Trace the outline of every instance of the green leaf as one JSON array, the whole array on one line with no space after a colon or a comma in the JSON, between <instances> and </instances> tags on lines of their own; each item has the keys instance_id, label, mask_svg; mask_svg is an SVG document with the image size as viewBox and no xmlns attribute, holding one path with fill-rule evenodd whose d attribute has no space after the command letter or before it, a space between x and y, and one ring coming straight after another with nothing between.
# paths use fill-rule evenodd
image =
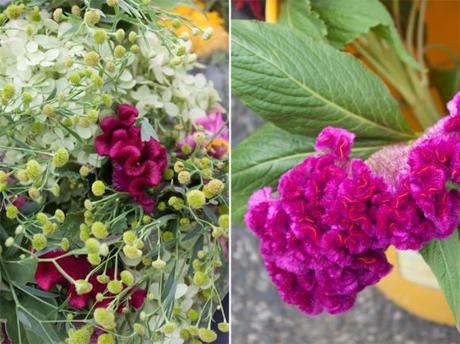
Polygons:
<instances>
[{"instance_id":1,"label":"green leaf","mask_svg":"<svg viewBox=\"0 0 460 344\"><path fill-rule=\"evenodd\" d=\"M32 257L21 260L13 261L5 261L3 264L8 274L11 279L11 281L21 285L25 284L29 282L36 282L34 277L37 266L37 260Z\"/></svg>"},{"instance_id":2,"label":"green leaf","mask_svg":"<svg viewBox=\"0 0 460 344\"><path fill-rule=\"evenodd\" d=\"M144 118L141 123L141 137L142 141L149 141L151 137L152 138L159 140L158 135L150 123L147 118Z\"/></svg>"},{"instance_id":3,"label":"green leaf","mask_svg":"<svg viewBox=\"0 0 460 344\"><path fill-rule=\"evenodd\" d=\"M280 16L278 20L278 23L300 31L314 38L323 40L327 33L327 28L324 22L320 19L319 15L311 10L311 5L310 0L286 0L282 2Z\"/></svg>"},{"instance_id":4,"label":"green leaf","mask_svg":"<svg viewBox=\"0 0 460 344\"><path fill-rule=\"evenodd\" d=\"M410 139L414 136L400 113L398 103L390 94L385 84L351 55L338 51L329 45L312 39L295 31L282 26L251 21L234 21L232 35L232 85L234 91L248 107L276 125L293 133L314 136L327 125L345 128L356 133L360 137L398 141Z\"/></svg>"},{"instance_id":5,"label":"green leaf","mask_svg":"<svg viewBox=\"0 0 460 344\"><path fill-rule=\"evenodd\" d=\"M312 0L312 9L319 14L321 19L327 24L328 33L327 37L330 42L337 47L341 48L372 29L377 34L387 41L397 54L400 59L415 68L420 69L420 67L411 55L406 51L397 31L395 27L391 16L383 5L377 0Z\"/></svg>"},{"instance_id":6,"label":"green leaf","mask_svg":"<svg viewBox=\"0 0 460 344\"><path fill-rule=\"evenodd\" d=\"M309 156L315 155L313 138L300 135L293 135L271 124L267 124L257 130L249 137L232 150L232 215L235 220L241 222L246 209L247 201L253 192L265 186L276 186L280 176L289 169ZM389 142L382 141L356 140L352 153L353 157L365 158L385 146Z\"/></svg>"},{"instance_id":7,"label":"green leaf","mask_svg":"<svg viewBox=\"0 0 460 344\"><path fill-rule=\"evenodd\" d=\"M16 304L12 301L6 300L0 296L1 313L0 311L0 319L6 319L6 328L7 334L10 339L13 343L24 343L24 331L22 325L18 324L16 310Z\"/></svg>"},{"instance_id":8,"label":"green leaf","mask_svg":"<svg viewBox=\"0 0 460 344\"><path fill-rule=\"evenodd\" d=\"M448 303L454 315L457 325L460 325L460 239L458 229L449 238L442 240L434 240L425 245L420 252L427 263L430 267L437 279L446 297Z\"/></svg>"},{"instance_id":9,"label":"green leaf","mask_svg":"<svg viewBox=\"0 0 460 344\"><path fill-rule=\"evenodd\" d=\"M438 90L440 94L442 101L446 103L451 100L457 91L460 90L460 59L454 68L448 69L432 69L430 74L432 83Z\"/></svg>"}]
</instances>

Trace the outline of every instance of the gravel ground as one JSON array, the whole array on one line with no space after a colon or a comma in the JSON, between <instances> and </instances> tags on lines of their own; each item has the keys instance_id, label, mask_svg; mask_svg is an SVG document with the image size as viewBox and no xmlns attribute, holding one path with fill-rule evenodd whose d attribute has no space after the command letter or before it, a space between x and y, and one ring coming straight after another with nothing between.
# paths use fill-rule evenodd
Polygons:
<instances>
[{"instance_id":1,"label":"gravel ground","mask_svg":"<svg viewBox=\"0 0 460 344\"><path fill-rule=\"evenodd\" d=\"M234 226L232 233L232 341L236 344L250 344L254 343L273 344L432 344L451 344L460 343L460 334L453 328L434 324L423 320L406 312L386 299L376 288L368 288L361 293L353 310L343 315L337 316L322 315L317 317L308 317L299 312L295 307L286 305L280 301L278 294L265 271L258 250L258 242L252 234L243 227ZM232 141L233 147L256 128L262 121L245 108L237 99L232 98Z\"/></svg>"}]
</instances>

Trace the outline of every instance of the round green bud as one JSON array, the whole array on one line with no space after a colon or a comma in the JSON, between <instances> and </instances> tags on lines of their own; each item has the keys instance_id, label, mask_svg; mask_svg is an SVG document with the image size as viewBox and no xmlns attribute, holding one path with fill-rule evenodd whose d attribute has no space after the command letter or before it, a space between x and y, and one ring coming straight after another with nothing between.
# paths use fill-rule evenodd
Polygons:
<instances>
[{"instance_id":1,"label":"round green bud","mask_svg":"<svg viewBox=\"0 0 460 344\"><path fill-rule=\"evenodd\" d=\"M71 84L75 85L79 85L81 81L81 77L79 73L77 72L73 72L75 73L70 74L68 79Z\"/></svg>"},{"instance_id":2,"label":"round green bud","mask_svg":"<svg viewBox=\"0 0 460 344\"><path fill-rule=\"evenodd\" d=\"M15 241L16 240L12 237L8 237L5 241L5 247L10 247L14 245Z\"/></svg>"},{"instance_id":3,"label":"round green bud","mask_svg":"<svg viewBox=\"0 0 460 344\"><path fill-rule=\"evenodd\" d=\"M26 105L30 104L33 99L32 95L28 92L23 92L22 96L22 100L25 105Z\"/></svg>"},{"instance_id":4,"label":"round green bud","mask_svg":"<svg viewBox=\"0 0 460 344\"><path fill-rule=\"evenodd\" d=\"M90 231L87 225L86 224L82 224L80 227L80 234L79 236L81 241L85 241L90 238ZM82 226L84 225L85 227Z\"/></svg>"},{"instance_id":5,"label":"round green bud","mask_svg":"<svg viewBox=\"0 0 460 344\"><path fill-rule=\"evenodd\" d=\"M184 163L181 161L177 161L174 165L174 171L177 173L182 172L180 171L184 170Z\"/></svg>"},{"instance_id":6,"label":"round green bud","mask_svg":"<svg viewBox=\"0 0 460 344\"><path fill-rule=\"evenodd\" d=\"M134 332L141 336L143 336L145 332L145 329L143 325L139 323L135 323L133 326Z\"/></svg>"},{"instance_id":7,"label":"round green bud","mask_svg":"<svg viewBox=\"0 0 460 344\"><path fill-rule=\"evenodd\" d=\"M179 198L175 196L171 196L168 201L168 205L175 209L176 210L180 210L183 208L184 204L184 203L183 199Z\"/></svg>"},{"instance_id":8,"label":"round green bud","mask_svg":"<svg viewBox=\"0 0 460 344\"><path fill-rule=\"evenodd\" d=\"M93 208L93 205L91 201L92 200L87 199L84 201L84 205L85 209L89 210L90 212Z\"/></svg>"},{"instance_id":9,"label":"round green bud","mask_svg":"<svg viewBox=\"0 0 460 344\"><path fill-rule=\"evenodd\" d=\"M29 178L34 179L34 180L39 178L41 176L42 172L42 168L40 164L35 160L29 160L26 165L26 172L29 177Z\"/></svg>"},{"instance_id":10,"label":"round green bud","mask_svg":"<svg viewBox=\"0 0 460 344\"><path fill-rule=\"evenodd\" d=\"M107 256L109 253L109 248L107 244L105 243L104 243L100 245L99 254L103 256Z\"/></svg>"},{"instance_id":11,"label":"round green bud","mask_svg":"<svg viewBox=\"0 0 460 344\"><path fill-rule=\"evenodd\" d=\"M78 295L82 295L90 293L93 288L92 284L87 281L83 279L79 279L74 282L76 292Z\"/></svg>"},{"instance_id":12,"label":"round green bud","mask_svg":"<svg viewBox=\"0 0 460 344\"><path fill-rule=\"evenodd\" d=\"M125 31L122 29L118 29L115 34L115 37L118 42L120 42L124 40L125 36Z\"/></svg>"},{"instance_id":13,"label":"round green bud","mask_svg":"<svg viewBox=\"0 0 460 344\"><path fill-rule=\"evenodd\" d=\"M57 225L57 224L50 222L48 222L42 226L42 230L44 234L52 234L56 232L58 226Z\"/></svg>"},{"instance_id":14,"label":"round green bud","mask_svg":"<svg viewBox=\"0 0 460 344\"><path fill-rule=\"evenodd\" d=\"M91 341L91 337L93 333L93 329L92 327L88 325L78 329L69 329L68 332L68 338L66 342L68 344L89 344Z\"/></svg>"},{"instance_id":15,"label":"round green bud","mask_svg":"<svg viewBox=\"0 0 460 344\"><path fill-rule=\"evenodd\" d=\"M90 238L85 241L85 247L88 253L91 254L97 254L99 253L100 245L99 241L97 239L93 238Z\"/></svg>"},{"instance_id":16,"label":"round green bud","mask_svg":"<svg viewBox=\"0 0 460 344\"><path fill-rule=\"evenodd\" d=\"M55 216L56 220L60 223L64 223L65 219L65 213L60 209L56 209L54 216Z\"/></svg>"},{"instance_id":17,"label":"round green bud","mask_svg":"<svg viewBox=\"0 0 460 344\"><path fill-rule=\"evenodd\" d=\"M190 173L187 171L180 171L178 175L178 179L179 183L184 185L190 183L191 177Z\"/></svg>"},{"instance_id":18,"label":"round green bud","mask_svg":"<svg viewBox=\"0 0 460 344\"><path fill-rule=\"evenodd\" d=\"M12 205L8 205L6 208L6 214L7 218L11 219L15 219L18 215L19 212L16 206Z\"/></svg>"},{"instance_id":19,"label":"round green bud","mask_svg":"<svg viewBox=\"0 0 460 344\"><path fill-rule=\"evenodd\" d=\"M105 308L97 308L94 312L94 319L97 324L104 328L108 330L112 330L116 327L115 320L115 315L107 309Z\"/></svg>"},{"instance_id":20,"label":"round green bud","mask_svg":"<svg viewBox=\"0 0 460 344\"><path fill-rule=\"evenodd\" d=\"M102 196L105 192L105 185L103 181L98 180L94 182L93 183L91 189L94 195L97 196Z\"/></svg>"},{"instance_id":21,"label":"round green bud","mask_svg":"<svg viewBox=\"0 0 460 344\"><path fill-rule=\"evenodd\" d=\"M95 10L90 10L85 13L84 20L87 24L92 25L98 24L101 18L99 12Z\"/></svg>"},{"instance_id":22,"label":"round green bud","mask_svg":"<svg viewBox=\"0 0 460 344\"><path fill-rule=\"evenodd\" d=\"M186 155L188 155L192 153L192 149L190 145L186 144L184 144L181 148L182 153Z\"/></svg>"},{"instance_id":23,"label":"round green bud","mask_svg":"<svg viewBox=\"0 0 460 344\"><path fill-rule=\"evenodd\" d=\"M187 313L187 318L192 321L197 321L199 317L199 312L193 309L190 309Z\"/></svg>"},{"instance_id":24,"label":"round green bud","mask_svg":"<svg viewBox=\"0 0 460 344\"><path fill-rule=\"evenodd\" d=\"M125 55L126 51L126 50L123 46L119 45L114 48L114 56L117 58L121 58Z\"/></svg>"},{"instance_id":25,"label":"round green bud","mask_svg":"<svg viewBox=\"0 0 460 344\"><path fill-rule=\"evenodd\" d=\"M101 222L97 221L93 223L91 227L91 233L98 239L103 239L107 237L108 235L108 233L107 226Z\"/></svg>"},{"instance_id":26,"label":"round green bud","mask_svg":"<svg viewBox=\"0 0 460 344\"><path fill-rule=\"evenodd\" d=\"M100 254L88 254L87 256L87 260L91 265L96 266L100 264L101 262L102 261L100 256L98 255Z\"/></svg>"},{"instance_id":27,"label":"round green bud","mask_svg":"<svg viewBox=\"0 0 460 344\"><path fill-rule=\"evenodd\" d=\"M58 8L54 10L53 14L53 18L56 22L60 22L60 19L61 21L63 15L63 11L62 8Z\"/></svg>"},{"instance_id":28,"label":"round green bud","mask_svg":"<svg viewBox=\"0 0 460 344\"><path fill-rule=\"evenodd\" d=\"M99 44L103 44L107 39L107 33L106 31L102 29L99 29L95 31L93 37L96 43Z\"/></svg>"},{"instance_id":29,"label":"round green bud","mask_svg":"<svg viewBox=\"0 0 460 344\"><path fill-rule=\"evenodd\" d=\"M40 198L41 194L39 189L35 187L30 187L28 191L28 194L31 199L36 200Z\"/></svg>"},{"instance_id":30,"label":"round green bud","mask_svg":"<svg viewBox=\"0 0 460 344\"><path fill-rule=\"evenodd\" d=\"M74 4L71 8L71 12L73 15L80 16L81 14L81 10L79 6L75 5Z\"/></svg>"},{"instance_id":31,"label":"round green bud","mask_svg":"<svg viewBox=\"0 0 460 344\"><path fill-rule=\"evenodd\" d=\"M111 107L112 105L112 97L108 94L103 94L102 96L102 100L105 106L107 107Z\"/></svg>"},{"instance_id":32,"label":"round green bud","mask_svg":"<svg viewBox=\"0 0 460 344\"><path fill-rule=\"evenodd\" d=\"M160 331L165 334L171 334L176 331L177 325L174 323L171 322L164 325L160 328Z\"/></svg>"},{"instance_id":33,"label":"round green bud","mask_svg":"<svg viewBox=\"0 0 460 344\"><path fill-rule=\"evenodd\" d=\"M211 343L217 340L217 333L211 329L201 328L199 330L199 337L203 342L207 343Z\"/></svg>"},{"instance_id":34,"label":"round green bud","mask_svg":"<svg viewBox=\"0 0 460 344\"><path fill-rule=\"evenodd\" d=\"M192 325L187 327L187 331L193 336L198 336L199 331L198 327Z\"/></svg>"},{"instance_id":35,"label":"round green bud","mask_svg":"<svg viewBox=\"0 0 460 344\"><path fill-rule=\"evenodd\" d=\"M200 271L196 271L193 277L193 283L196 285L201 287L209 283L209 277L204 273Z\"/></svg>"},{"instance_id":36,"label":"round green bud","mask_svg":"<svg viewBox=\"0 0 460 344\"><path fill-rule=\"evenodd\" d=\"M130 271L125 270L120 273L121 280L125 285L130 286L134 284L134 277Z\"/></svg>"},{"instance_id":37,"label":"round green bud","mask_svg":"<svg viewBox=\"0 0 460 344\"><path fill-rule=\"evenodd\" d=\"M130 51L134 54L138 54L140 51L140 47L136 44L135 44L130 47Z\"/></svg>"},{"instance_id":38,"label":"round green bud","mask_svg":"<svg viewBox=\"0 0 460 344\"><path fill-rule=\"evenodd\" d=\"M119 2L119 0L106 0L106 4L110 7L114 7L118 6Z\"/></svg>"},{"instance_id":39,"label":"round green bud","mask_svg":"<svg viewBox=\"0 0 460 344\"><path fill-rule=\"evenodd\" d=\"M157 207L158 210L161 211L165 211L166 209L166 203L164 202L160 202Z\"/></svg>"},{"instance_id":40,"label":"round green bud","mask_svg":"<svg viewBox=\"0 0 460 344\"><path fill-rule=\"evenodd\" d=\"M197 255L199 259L203 259L207 256L207 252L203 250L200 250Z\"/></svg>"},{"instance_id":41,"label":"round green bud","mask_svg":"<svg viewBox=\"0 0 460 344\"><path fill-rule=\"evenodd\" d=\"M171 180L174 176L174 171L171 169L166 169L164 173L163 174L163 179L166 180Z\"/></svg>"},{"instance_id":42,"label":"round green bud","mask_svg":"<svg viewBox=\"0 0 460 344\"><path fill-rule=\"evenodd\" d=\"M129 42L134 43L137 41L137 33L133 31L131 31L128 36L128 38Z\"/></svg>"},{"instance_id":43,"label":"round green bud","mask_svg":"<svg viewBox=\"0 0 460 344\"><path fill-rule=\"evenodd\" d=\"M105 333L100 335L99 334L97 344L116 344L115 339L113 335L108 333ZM116 1L114 0L107 0L110 1Z\"/></svg>"},{"instance_id":44,"label":"round green bud","mask_svg":"<svg viewBox=\"0 0 460 344\"><path fill-rule=\"evenodd\" d=\"M187 192L186 196L188 205L192 208L194 209L198 209L203 207L206 203L206 199L205 195L202 191L198 190L192 190L188 192Z\"/></svg>"},{"instance_id":45,"label":"round green bud","mask_svg":"<svg viewBox=\"0 0 460 344\"><path fill-rule=\"evenodd\" d=\"M157 270L161 270L165 268L166 264L167 263L163 260L159 258L151 263L152 267Z\"/></svg>"},{"instance_id":46,"label":"round green bud","mask_svg":"<svg viewBox=\"0 0 460 344\"><path fill-rule=\"evenodd\" d=\"M123 248L123 251L125 255L129 258L134 259L138 258L142 256L142 251L137 248L134 246L129 245L125 245Z\"/></svg>"},{"instance_id":47,"label":"round green bud","mask_svg":"<svg viewBox=\"0 0 460 344\"><path fill-rule=\"evenodd\" d=\"M142 219L142 223L145 224L150 224L152 221L152 217L148 215L143 215Z\"/></svg>"},{"instance_id":48,"label":"round green bud","mask_svg":"<svg viewBox=\"0 0 460 344\"><path fill-rule=\"evenodd\" d=\"M79 172L82 177L86 177L90 174L91 170L90 168L84 165L80 167Z\"/></svg>"},{"instance_id":49,"label":"round green bud","mask_svg":"<svg viewBox=\"0 0 460 344\"><path fill-rule=\"evenodd\" d=\"M225 214L219 217L218 222L221 227L228 228L229 226L229 215Z\"/></svg>"},{"instance_id":50,"label":"round green bud","mask_svg":"<svg viewBox=\"0 0 460 344\"><path fill-rule=\"evenodd\" d=\"M218 324L218 328L221 332L225 333L229 332L229 323L225 322L222 322Z\"/></svg>"},{"instance_id":51,"label":"round green bud","mask_svg":"<svg viewBox=\"0 0 460 344\"><path fill-rule=\"evenodd\" d=\"M15 86L12 84L7 84L3 87L2 94L3 99L8 101L12 99L15 95L16 91Z\"/></svg>"},{"instance_id":52,"label":"round green bud","mask_svg":"<svg viewBox=\"0 0 460 344\"><path fill-rule=\"evenodd\" d=\"M36 219L43 225L47 223L49 221L47 215L45 213L41 212L40 212L36 214Z\"/></svg>"},{"instance_id":53,"label":"round green bud","mask_svg":"<svg viewBox=\"0 0 460 344\"><path fill-rule=\"evenodd\" d=\"M109 292L116 295L117 294L118 294L122 291L123 287L122 281L118 280L113 280L108 283L107 288Z\"/></svg>"},{"instance_id":54,"label":"round green bud","mask_svg":"<svg viewBox=\"0 0 460 344\"><path fill-rule=\"evenodd\" d=\"M136 233L132 230L128 230L130 231L125 231L123 234L123 239L124 243L128 245L132 245L137 238Z\"/></svg>"},{"instance_id":55,"label":"round green bud","mask_svg":"<svg viewBox=\"0 0 460 344\"><path fill-rule=\"evenodd\" d=\"M52 160L53 164L57 167L61 167L65 165L69 160L69 155L68 151L64 148L59 148L54 155Z\"/></svg>"},{"instance_id":56,"label":"round green bud","mask_svg":"<svg viewBox=\"0 0 460 344\"><path fill-rule=\"evenodd\" d=\"M106 284L110 281L110 277L107 275L103 274L96 276L97 281L102 284Z\"/></svg>"},{"instance_id":57,"label":"round green bud","mask_svg":"<svg viewBox=\"0 0 460 344\"><path fill-rule=\"evenodd\" d=\"M181 329L180 332L180 337L185 341L189 340L190 338L190 333L185 329Z\"/></svg>"},{"instance_id":58,"label":"round green bud","mask_svg":"<svg viewBox=\"0 0 460 344\"><path fill-rule=\"evenodd\" d=\"M14 4L10 4L4 12L7 17L11 20L17 19L23 14L25 7L25 5L24 4L18 5Z\"/></svg>"},{"instance_id":59,"label":"round green bud","mask_svg":"<svg viewBox=\"0 0 460 344\"><path fill-rule=\"evenodd\" d=\"M62 250L67 251L68 251L70 247L70 243L69 239L65 238L62 238L60 244L60 245L62 249Z\"/></svg>"},{"instance_id":60,"label":"round green bud","mask_svg":"<svg viewBox=\"0 0 460 344\"><path fill-rule=\"evenodd\" d=\"M181 21L179 19L175 18L172 22L172 26L175 28L179 28L181 25Z\"/></svg>"},{"instance_id":61,"label":"round green bud","mask_svg":"<svg viewBox=\"0 0 460 344\"><path fill-rule=\"evenodd\" d=\"M18 225L15 230L15 235L19 235L24 233L25 231L24 227L22 225Z\"/></svg>"},{"instance_id":62,"label":"round green bud","mask_svg":"<svg viewBox=\"0 0 460 344\"><path fill-rule=\"evenodd\" d=\"M225 186L223 182L220 180L216 179L212 179L203 187L203 191L205 195L208 199L213 197L219 194L223 191Z\"/></svg>"}]
</instances>

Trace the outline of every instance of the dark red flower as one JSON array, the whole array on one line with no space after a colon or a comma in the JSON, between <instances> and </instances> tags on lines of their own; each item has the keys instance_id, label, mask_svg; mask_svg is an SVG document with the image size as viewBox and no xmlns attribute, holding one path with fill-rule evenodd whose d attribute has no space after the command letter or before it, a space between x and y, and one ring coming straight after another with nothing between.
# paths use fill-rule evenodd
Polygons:
<instances>
[{"instance_id":1,"label":"dark red flower","mask_svg":"<svg viewBox=\"0 0 460 344\"><path fill-rule=\"evenodd\" d=\"M247 4L250 8L255 17L260 20L264 20L263 7L263 1L261 0L234 0L235 9L240 10Z\"/></svg>"}]
</instances>

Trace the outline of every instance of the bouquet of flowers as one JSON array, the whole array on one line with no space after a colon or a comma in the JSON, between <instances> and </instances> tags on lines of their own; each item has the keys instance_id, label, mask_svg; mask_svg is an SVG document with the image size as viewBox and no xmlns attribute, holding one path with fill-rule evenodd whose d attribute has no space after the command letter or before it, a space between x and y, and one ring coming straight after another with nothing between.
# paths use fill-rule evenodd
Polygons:
<instances>
[{"instance_id":1,"label":"bouquet of flowers","mask_svg":"<svg viewBox=\"0 0 460 344\"><path fill-rule=\"evenodd\" d=\"M315 0L300 2L286 0L282 2L277 25L252 21L234 21L232 40L232 88L248 107L269 122L260 128L233 150L232 211L235 218L243 219L259 240L265 266L283 301L295 305L304 313L314 315L324 312L335 314L347 311L353 306L360 291L375 284L390 272L391 266L385 254L390 245L398 249L419 251L439 282L458 324L460 324L460 303L459 266L460 242L458 231L460 216L460 129L460 93L455 83L446 79L458 75L458 66L442 72L446 77L440 81L438 69L426 59L425 18L427 1L393 2L392 16L383 3L376 0L368 1ZM434 91L447 105L442 108L437 106ZM451 52L453 66L459 58ZM403 8L410 18L402 18Z\"/></svg>"},{"instance_id":2,"label":"bouquet of flowers","mask_svg":"<svg viewBox=\"0 0 460 344\"><path fill-rule=\"evenodd\" d=\"M195 70L201 67L191 49L190 34L175 35L174 28L187 24L192 34L205 40L212 36L212 30L195 26L180 15L149 1L126 0L88 1L74 4L38 0L10 3L0 15L0 153L0 343L63 343L76 344L213 342L218 336L211 328L214 312L221 309L221 300L227 291L227 242L229 221L227 196L228 134L224 110L219 104L220 99L212 83ZM218 323L220 331L228 331L228 322Z\"/></svg>"}]
</instances>

